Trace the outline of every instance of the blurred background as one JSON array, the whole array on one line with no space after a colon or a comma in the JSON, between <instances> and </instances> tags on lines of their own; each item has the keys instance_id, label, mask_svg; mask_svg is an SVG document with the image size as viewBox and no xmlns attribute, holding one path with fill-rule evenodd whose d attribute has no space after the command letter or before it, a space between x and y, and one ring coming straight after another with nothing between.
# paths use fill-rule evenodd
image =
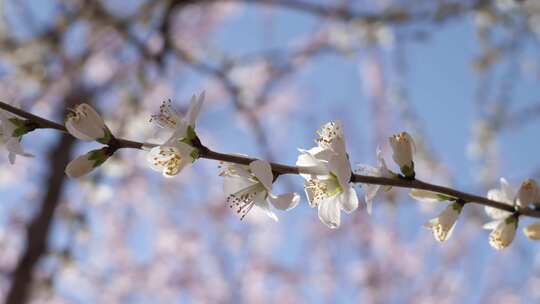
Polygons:
<instances>
[{"instance_id":1,"label":"blurred background","mask_svg":"<svg viewBox=\"0 0 540 304\"><path fill-rule=\"evenodd\" d=\"M160 143L166 135L149 123L150 116L169 97L179 112L185 111L190 96L205 89L207 97L197 127L202 142L215 151L244 154L293 165L299 148L312 148L316 129L329 120L343 121L351 163L375 164L375 148L380 145L390 164L388 135L405 129L416 139L418 151L415 162L419 179L483 195L504 175L515 188L527 177L539 179L540 77L540 1L428 0L338 1L294 0L208 1L138 0L4 0L0 2L0 100L56 121L62 121L67 109L83 101L93 104L103 115L114 134L128 139ZM68 181L63 172L68 161L100 145L77 142L52 130L39 130L24 136L23 144L36 158L18 158L15 166L8 163L6 150L0 154L0 296L8 303L382 303L530 303L540 301L540 255L537 244L526 239L519 230L513 245L500 253L491 249L482 224L488 220L480 206L466 207L451 239L441 246L421 224L438 213L444 205L419 204L408 197L406 190L396 189L377 199L372 217L367 215L363 201L358 211L343 217L340 229L332 231L321 223L304 198L295 210L278 213L279 223L253 211L242 221L225 203L216 162L202 159L173 179L166 179L148 167L144 151L122 150L87 178ZM303 192L301 177L289 176L278 179L277 190Z\"/></svg>"}]
</instances>

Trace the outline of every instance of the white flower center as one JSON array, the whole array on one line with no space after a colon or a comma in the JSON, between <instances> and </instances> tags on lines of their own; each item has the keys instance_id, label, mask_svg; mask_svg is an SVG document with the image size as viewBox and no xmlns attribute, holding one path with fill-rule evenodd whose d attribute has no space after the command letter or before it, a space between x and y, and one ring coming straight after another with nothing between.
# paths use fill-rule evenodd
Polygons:
<instances>
[{"instance_id":1,"label":"white flower center","mask_svg":"<svg viewBox=\"0 0 540 304\"><path fill-rule=\"evenodd\" d=\"M245 167L245 166L233 164L225 162L220 162L218 165L218 170L220 170L220 172L217 176L226 177L239 177L247 179L250 181L255 182L259 182L259 181L253 174L250 169Z\"/></svg>"},{"instance_id":2,"label":"white flower center","mask_svg":"<svg viewBox=\"0 0 540 304\"><path fill-rule=\"evenodd\" d=\"M409 135L405 132L400 132L402 133L394 134L393 137L397 143L402 144L410 144Z\"/></svg>"},{"instance_id":3,"label":"white flower center","mask_svg":"<svg viewBox=\"0 0 540 304\"><path fill-rule=\"evenodd\" d=\"M330 122L320 127L322 128L316 132L319 136L316 140L317 143L323 147L327 147L331 146L333 142L337 139L342 137L343 132L339 123L331 122Z\"/></svg>"},{"instance_id":4,"label":"white flower center","mask_svg":"<svg viewBox=\"0 0 540 304\"><path fill-rule=\"evenodd\" d=\"M343 190L339 184L338 180L335 176L331 175L331 178L322 180L320 179L311 179L306 182L305 188L312 193L312 205L317 207L319 203L328 198L339 194L343 192Z\"/></svg>"},{"instance_id":5,"label":"white flower center","mask_svg":"<svg viewBox=\"0 0 540 304\"><path fill-rule=\"evenodd\" d=\"M158 155L153 158L153 162L155 166L164 168L164 173L170 176L178 174L181 170L182 158L179 152L175 148L170 147L166 148L161 148Z\"/></svg>"},{"instance_id":6,"label":"white flower center","mask_svg":"<svg viewBox=\"0 0 540 304\"><path fill-rule=\"evenodd\" d=\"M505 238L503 238L503 234L501 230L496 230L489 234L489 242L491 246L498 250L500 250L506 248L509 244L508 240Z\"/></svg>"},{"instance_id":7,"label":"white flower center","mask_svg":"<svg viewBox=\"0 0 540 304\"><path fill-rule=\"evenodd\" d=\"M491 246L498 250L504 249L504 248L508 247L513 240L515 230L517 226L516 219L506 219L503 227L497 228L490 233L489 238L489 242Z\"/></svg>"},{"instance_id":8,"label":"white flower center","mask_svg":"<svg viewBox=\"0 0 540 304\"><path fill-rule=\"evenodd\" d=\"M265 190L261 183L257 183L230 195L226 198L226 202L228 203L230 208L236 208L236 212L241 216L239 220L243 220L245 216L246 216L256 203L255 198Z\"/></svg>"},{"instance_id":9,"label":"white flower center","mask_svg":"<svg viewBox=\"0 0 540 304\"><path fill-rule=\"evenodd\" d=\"M534 189L535 184L534 183L532 180L527 180L522 183L521 188L526 191L533 191Z\"/></svg>"},{"instance_id":10,"label":"white flower center","mask_svg":"<svg viewBox=\"0 0 540 304\"><path fill-rule=\"evenodd\" d=\"M178 116L172 107L171 99L165 101L161 104L159 113L151 116L150 122L154 123L161 127L166 128L175 128L178 122Z\"/></svg>"},{"instance_id":11,"label":"white flower center","mask_svg":"<svg viewBox=\"0 0 540 304\"><path fill-rule=\"evenodd\" d=\"M431 228L434 236L437 241L442 242L446 240L449 231L448 227L445 227L440 223L433 225Z\"/></svg>"},{"instance_id":12,"label":"white flower center","mask_svg":"<svg viewBox=\"0 0 540 304\"><path fill-rule=\"evenodd\" d=\"M88 114L85 110L85 108L81 106L77 106L75 109L69 109L68 111L67 118L70 120L77 122L83 118L85 118L89 115Z\"/></svg>"}]
</instances>

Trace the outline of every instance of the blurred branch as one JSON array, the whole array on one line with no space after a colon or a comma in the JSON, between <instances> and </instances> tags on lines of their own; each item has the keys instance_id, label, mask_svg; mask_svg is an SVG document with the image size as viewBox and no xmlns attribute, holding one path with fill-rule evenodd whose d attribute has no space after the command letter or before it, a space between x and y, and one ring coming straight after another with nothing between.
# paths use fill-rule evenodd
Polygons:
<instances>
[{"instance_id":1,"label":"blurred branch","mask_svg":"<svg viewBox=\"0 0 540 304\"><path fill-rule=\"evenodd\" d=\"M417 22L425 21L430 22L440 22L452 17L458 16L469 11L490 5L490 0L476 0L464 3L453 3L437 2L436 8L432 11L410 12L411 7L401 7L397 6L389 8L377 13L369 13L356 11L351 7L345 4L340 6L334 5L322 5L318 3L299 0L201 0L197 3L234 2L243 2L247 4L261 5L292 10L309 14L320 17L344 21L348 21L361 20L369 23L380 22L390 24L400 24L412 21Z\"/></svg>"},{"instance_id":2,"label":"blurred branch","mask_svg":"<svg viewBox=\"0 0 540 304\"><path fill-rule=\"evenodd\" d=\"M47 246L49 238L49 233L53 220L54 214L59 202L64 187L65 177L63 168L69 163L71 151L75 141L73 137L67 134L63 134L55 147L50 151L49 158L49 169L46 171L51 173L44 178L47 191L44 197L39 212L30 223L26 231L27 246L25 251L18 263L13 274L12 283L11 287L7 295L5 303L9 304L26 303L30 295L30 291L33 281L33 274L34 268L41 257L47 250ZM82 98L86 97L83 90L73 90L71 95L68 95L65 99L65 106L69 107L75 105ZM41 119L37 119L36 123L45 123L56 129L58 124Z\"/></svg>"}]
</instances>

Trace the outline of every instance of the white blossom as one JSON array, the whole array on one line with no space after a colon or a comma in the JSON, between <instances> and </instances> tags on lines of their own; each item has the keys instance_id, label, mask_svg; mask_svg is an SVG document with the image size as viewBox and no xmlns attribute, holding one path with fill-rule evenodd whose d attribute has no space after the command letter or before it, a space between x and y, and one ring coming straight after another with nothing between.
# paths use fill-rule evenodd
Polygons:
<instances>
[{"instance_id":1,"label":"white blossom","mask_svg":"<svg viewBox=\"0 0 540 304\"><path fill-rule=\"evenodd\" d=\"M388 169L386 162L383 156L380 148L377 148L378 167L377 168L367 165L361 164L357 166L359 167L356 171L356 173L363 175L378 177L393 178L395 174ZM391 186L385 186L374 184L361 184L364 189L365 195L365 199L367 207L367 211L370 215L372 212L372 207L373 201L376 196L381 188L385 191L389 191L391 188Z\"/></svg>"},{"instance_id":2,"label":"white blossom","mask_svg":"<svg viewBox=\"0 0 540 304\"><path fill-rule=\"evenodd\" d=\"M224 191L231 208L236 208L242 219L246 216L253 207L259 208L265 212L272 220L279 221L271 207L283 210L289 210L297 206L300 198L297 193L289 193L278 195L273 194L272 189L273 179L273 175L271 167L267 161L261 160L255 160L247 166L229 163L222 163L222 170L220 174L224 179Z\"/></svg>"},{"instance_id":3,"label":"white blossom","mask_svg":"<svg viewBox=\"0 0 540 304\"><path fill-rule=\"evenodd\" d=\"M443 242L451 236L457 220L461 212L463 205L457 202L449 205L436 217L428 221L424 226L427 228L432 230L434 238L439 242Z\"/></svg>"},{"instance_id":4,"label":"white blossom","mask_svg":"<svg viewBox=\"0 0 540 304\"><path fill-rule=\"evenodd\" d=\"M489 244L497 250L501 250L509 246L513 240L515 236L516 231L518 224L518 217L512 214L504 219L490 222L483 226L484 229L491 229L492 231L489 236Z\"/></svg>"},{"instance_id":5,"label":"white blossom","mask_svg":"<svg viewBox=\"0 0 540 304\"><path fill-rule=\"evenodd\" d=\"M415 149L415 145L413 140L411 136L406 132L402 132L397 134L392 135L389 139L390 144L393 151L393 159L400 168L401 171L405 177L414 177L414 167L413 156Z\"/></svg>"},{"instance_id":6,"label":"white blossom","mask_svg":"<svg viewBox=\"0 0 540 304\"><path fill-rule=\"evenodd\" d=\"M341 210L349 213L355 210L358 205L358 199L354 186L349 182L352 174L346 151L342 128L340 122L331 122L326 124L318 131L319 137L316 141L319 145L309 150L301 150L296 165L301 168L302 176L306 179L305 186L305 190L311 207L318 207L318 214L321 221L330 228L336 228L340 226Z\"/></svg>"},{"instance_id":7,"label":"white blossom","mask_svg":"<svg viewBox=\"0 0 540 304\"><path fill-rule=\"evenodd\" d=\"M500 189L492 189L487 192L487 197L488 199L503 203L512 206L514 205L515 194L514 192L508 183L505 178L500 178ZM511 212L492 207L486 206L485 211L489 217L495 220L500 220L509 216Z\"/></svg>"},{"instance_id":8,"label":"white blossom","mask_svg":"<svg viewBox=\"0 0 540 304\"><path fill-rule=\"evenodd\" d=\"M489 242L492 247L498 250L501 250L507 247L513 241L518 224L518 216L508 211L486 206L485 210L489 217L495 220L484 224L483 228L492 230L489 236ZM508 183L505 178L500 178L500 189L492 189L488 191L487 196L488 199L500 202L514 207L515 196L514 192Z\"/></svg>"},{"instance_id":9,"label":"white blossom","mask_svg":"<svg viewBox=\"0 0 540 304\"><path fill-rule=\"evenodd\" d=\"M99 166L107 160L109 156L107 152L107 148L102 148L104 149L94 150L89 152L76 158L70 162L67 166L65 170L66 175L71 178L78 178L83 176L91 172L95 168Z\"/></svg>"},{"instance_id":10,"label":"white blossom","mask_svg":"<svg viewBox=\"0 0 540 304\"><path fill-rule=\"evenodd\" d=\"M96 110L86 103L83 103L78 105L67 114L65 125L69 133L80 140L91 141L96 141L107 144L111 138L111 134L102 117L98 114Z\"/></svg>"},{"instance_id":11,"label":"white blossom","mask_svg":"<svg viewBox=\"0 0 540 304\"><path fill-rule=\"evenodd\" d=\"M520 188L516 197L516 204L521 207L527 207L531 204L540 202L539 196L540 192L537 183L531 179L527 179L521 184Z\"/></svg>"},{"instance_id":12,"label":"white blossom","mask_svg":"<svg viewBox=\"0 0 540 304\"><path fill-rule=\"evenodd\" d=\"M27 157L33 157L33 155L29 153L25 152L21 144L21 140L22 134L17 134L16 130L22 126L16 123L23 121L12 114L6 111L0 109L0 121L1 125L0 134L2 141L9 154L8 155L9 162L13 164L15 163L16 155Z\"/></svg>"},{"instance_id":13,"label":"white blossom","mask_svg":"<svg viewBox=\"0 0 540 304\"><path fill-rule=\"evenodd\" d=\"M197 159L198 155L197 150L190 145L180 141L174 136L162 145L151 148L150 152L147 155L147 160L150 164L151 168L162 173L166 177L172 177L178 174L188 165Z\"/></svg>"},{"instance_id":14,"label":"white blossom","mask_svg":"<svg viewBox=\"0 0 540 304\"><path fill-rule=\"evenodd\" d=\"M172 106L171 100L164 101L160 107L160 112L151 116L151 122L152 122L159 127L175 131L177 137L187 137L188 127L195 128L197 118L200 112L205 96L204 90L199 96L193 95L190 102L186 115L182 117Z\"/></svg>"},{"instance_id":15,"label":"white blossom","mask_svg":"<svg viewBox=\"0 0 540 304\"><path fill-rule=\"evenodd\" d=\"M531 224L530 224L523 229L523 232L526 236L527 237L532 240L540 240L540 222L536 222Z\"/></svg>"},{"instance_id":16,"label":"white blossom","mask_svg":"<svg viewBox=\"0 0 540 304\"><path fill-rule=\"evenodd\" d=\"M184 117L180 117L172 108L170 101L164 103L160 108L160 112L152 117L151 121L163 128L169 129L173 131L172 135L164 144L151 148L147 156L147 160L155 171L161 171L165 177L171 177L180 173L185 167L193 162L198 158L199 152L197 148L193 147L193 142L197 137L195 130L196 120L201 108L204 98L204 92L197 97L193 95L188 111Z\"/></svg>"}]
</instances>

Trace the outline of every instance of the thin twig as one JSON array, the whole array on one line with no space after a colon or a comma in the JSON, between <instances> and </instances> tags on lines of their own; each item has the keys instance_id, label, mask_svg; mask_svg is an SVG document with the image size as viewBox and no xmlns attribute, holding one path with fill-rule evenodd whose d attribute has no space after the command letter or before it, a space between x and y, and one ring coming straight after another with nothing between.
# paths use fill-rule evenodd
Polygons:
<instances>
[{"instance_id":1,"label":"thin twig","mask_svg":"<svg viewBox=\"0 0 540 304\"><path fill-rule=\"evenodd\" d=\"M519 208L519 210L514 206L488 199L488 198L471 194L447 187L432 184L418 180L410 180L398 178L387 178L352 174L351 178L351 182L356 183L373 184L391 186L403 188L417 189L426 190L443 194L453 197L467 203L472 203L492 207L510 212L517 212L521 215L540 218L540 211L527 208ZM27 119L39 125L39 128L45 128L54 129L66 132L65 127L57 123L27 112L0 101L0 108ZM205 147L200 150L199 158L203 158L244 165L248 165L256 159L252 158L228 154L213 151ZM270 163L273 172L279 175L284 174L294 174L309 173L302 168L276 163ZM143 147L152 147L157 145L121 139L117 139L119 148L124 148L143 149Z\"/></svg>"}]
</instances>

